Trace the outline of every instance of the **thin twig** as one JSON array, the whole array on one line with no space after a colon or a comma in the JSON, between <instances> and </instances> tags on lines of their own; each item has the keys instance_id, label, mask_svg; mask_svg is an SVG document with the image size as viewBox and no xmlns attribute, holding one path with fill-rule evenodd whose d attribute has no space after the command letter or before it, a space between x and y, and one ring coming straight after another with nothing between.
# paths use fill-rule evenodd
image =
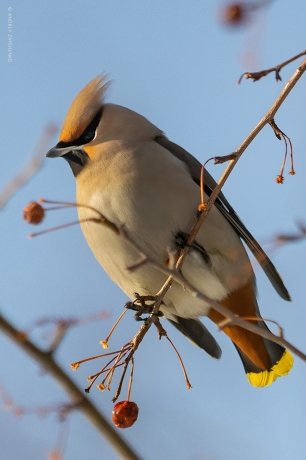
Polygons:
<instances>
[{"instance_id":1,"label":"thin twig","mask_svg":"<svg viewBox=\"0 0 306 460\"><path fill-rule=\"evenodd\" d=\"M45 208L46 211L69 208L71 207L86 208L93 211L98 216L71 222L57 226L53 227L37 232L28 234L29 238L40 236L51 232L60 230L80 223L89 222L102 223L116 233L119 234L121 229L119 228L105 217L99 210L89 205L74 202L58 201L52 200L48 200L42 197L39 201L40 203L55 204L58 206L51 208Z\"/></svg>"},{"instance_id":2,"label":"thin twig","mask_svg":"<svg viewBox=\"0 0 306 460\"><path fill-rule=\"evenodd\" d=\"M119 398L121 391L123 383L128 366L130 361L134 360L133 359L134 352L132 351L130 356L128 356L124 364L124 368L115 394L112 400L114 402Z\"/></svg>"},{"instance_id":3,"label":"thin twig","mask_svg":"<svg viewBox=\"0 0 306 460\"><path fill-rule=\"evenodd\" d=\"M179 360L184 376L186 384L187 389L191 389L192 387L192 386L189 380L185 366L181 356L174 344L172 340L167 335L165 336L173 348Z\"/></svg>"},{"instance_id":4,"label":"thin twig","mask_svg":"<svg viewBox=\"0 0 306 460\"><path fill-rule=\"evenodd\" d=\"M235 152L235 159L231 160L219 179L217 184L210 196L206 204L205 210L201 214L199 221L196 225L193 232L197 234L198 230L201 226L203 222L213 205L226 181L243 153L259 133L274 117L276 113L284 101L296 84L306 70L306 58L295 71L291 78L287 81L279 95L266 113L251 132L245 139ZM192 234L192 240L187 242L190 244L194 239Z\"/></svg>"},{"instance_id":5,"label":"thin twig","mask_svg":"<svg viewBox=\"0 0 306 460\"><path fill-rule=\"evenodd\" d=\"M284 176L283 175L287 160L288 149L288 145L289 143L290 159L291 166L289 172L290 175L295 175L295 173L293 161L293 148L291 140L289 136L280 129L273 118L269 122L269 123L273 130L275 135L279 140L283 140L285 144L285 152L283 160L280 171L276 179L276 182L282 184L284 180Z\"/></svg>"},{"instance_id":6,"label":"thin twig","mask_svg":"<svg viewBox=\"0 0 306 460\"><path fill-rule=\"evenodd\" d=\"M107 374L102 383L110 390L111 383L114 375L115 370L120 363L126 355L129 352L125 350L119 353L115 360L115 362L114 364Z\"/></svg>"},{"instance_id":7,"label":"thin twig","mask_svg":"<svg viewBox=\"0 0 306 460\"><path fill-rule=\"evenodd\" d=\"M122 312L113 325L110 331L105 339L100 341L100 343L104 349L107 349L109 340L117 326L125 315L127 311L127 308L124 308L123 312Z\"/></svg>"},{"instance_id":8,"label":"thin twig","mask_svg":"<svg viewBox=\"0 0 306 460\"><path fill-rule=\"evenodd\" d=\"M102 391L106 389L105 381L109 376L111 371L116 368L116 369L124 364L122 361L122 363L118 363L110 368L110 364L115 360L117 361L118 356L116 356L110 360L103 368L94 375L89 376L87 379L91 382L87 388L85 388L85 392L88 393L90 392L93 385L96 381L102 374L106 373L106 375L100 384L97 385L97 388Z\"/></svg>"},{"instance_id":9,"label":"thin twig","mask_svg":"<svg viewBox=\"0 0 306 460\"><path fill-rule=\"evenodd\" d=\"M131 359L131 369L129 381L128 388L127 396L127 400L130 401L131 394L131 390L133 382L134 370L134 355Z\"/></svg>"},{"instance_id":10,"label":"thin twig","mask_svg":"<svg viewBox=\"0 0 306 460\"><path fill-rule=\"evenodd\" d=\"M114 355L116 355L126 347L121 348L123 349L117 351L104 353L96 355L71 363L71 366L73 370L77 370L81 364L103 357Z\"/></svg>"},{"instance_id":11,"label":"thin twig","mask_svg":"<svg viewBox=\"0 0 306 460\"><path fill-rule=\"evenodd\" d=\"M268 318L264 318L256 316L236 316L236 318L242 319L245 321L250 321L266 323L271 323L277 326L278 330L278 336L282 338L284 338L284 330L282 326L276 321L272 319ZM217 327L221 330L225 328L227 326L231 326L235 325L232 319L226 318L225 319L219 322Z\"/></svg>"},{"instance_id":12,"label":"thin twig","mask_svg":"<svg viewBox=\"0 0 306 460\"><path fill-rule=\"evenodd\" d=\"M100 217L95 218L91 217L93 218L88 218L80 220L77 220L63 224L49 228L36 232L31 233L27 236L31 239L40 236L63 229L86 222L93 222L100 223L101 221Z\"/></svg>"},{"instance_id":13,"label":"thin twig","mask_svg":"<svg viewBox=\"0 0 306 460\"><path fill-rule=\"evenodd\" d=\"M304 50L304 51L287 60L282 63L270 68L261 71L253 72L244 72L240 77L238 81L239 85L243 79L253 79L253 82L257 81L263 77L273 72L275 73L275 77L276 81L281 81L282 79L280 75L280 72L282 68L294 61L298 59L306 54L306 50Z\"/></svg>"}]
</instances>

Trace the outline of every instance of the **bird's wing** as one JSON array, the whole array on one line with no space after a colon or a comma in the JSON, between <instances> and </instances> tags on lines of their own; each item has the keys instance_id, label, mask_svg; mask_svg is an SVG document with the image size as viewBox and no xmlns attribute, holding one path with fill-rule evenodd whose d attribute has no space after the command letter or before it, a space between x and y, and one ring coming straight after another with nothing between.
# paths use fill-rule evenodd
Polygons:
<instances>
[{"instance_id":1,"label":"bird's wing","mask_svg":"<svg viewBox=\"0 0 306 460\"><path fill-rule=\"evenodd\" d=\"M175 320L169 320L176 328L198 346L204 350L210 355L215 358L220 359L222 351L215 339L201 321L197 319L185 318L175 316Z\"/></svg>"},{"instance_id":2,"label":"bird's wing","mask_svg":"<svg viewBox=\"0 0 306 460\"><path fill-rule=\"evenodd\" d=\"M287 300L291 300L290 295L283 282L277 270L265 252L244 225L232 207L227 200L221 191L215 203L215 205L218 209L228 221L247 245L263 269L274 288L283 299ZM162 135L156 137L154 140L187 165L187 167L194 181L200 186L201 163L194 157L180 146L172 142L166 137L166 136ZM204 182L205 192L209 197L216 185L215 181L208 171L205 170Z\"/></svg>"}]
</instances>

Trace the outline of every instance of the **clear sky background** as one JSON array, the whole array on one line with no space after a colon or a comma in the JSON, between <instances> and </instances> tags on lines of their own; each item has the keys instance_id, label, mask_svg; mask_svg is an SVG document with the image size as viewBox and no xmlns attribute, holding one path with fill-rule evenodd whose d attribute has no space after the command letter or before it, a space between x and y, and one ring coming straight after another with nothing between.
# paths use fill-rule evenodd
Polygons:
<instances>
[{"instance_id":1,"label":"clear sky background","mask_svg":"<svg viewBox=\"0 0 306 460\"><path fill-rule=\"evenodd\" d=\"M271 76L256 83L245 81L239 87L236 83L241 72L269 67L305 49L306 3L302 0L291 2L279 0L259 12L248 27L230 30L218 22L219 1L197 0L46 1L6 2L1 0L1 159L0 188L6 184L30 158L45 126L51 121L60 126L73 97L87 82L101 72L106 72L113 81L106 99L140 112L165 131L169 138L185 147L203 162L213 155L231 153L261 118L283 86ZM228 339L210 326L223 349L221 361L215 361L192 345L169 326L168 332L181 352L194 388L187 392L177 359L166 341L159 342L153 328L137 353L133 398L140 407L139 421L123 433L145 460L165 459L190 460L300 460L306 453L306 365L297 358L292 373L265 390L248 386L238 355ZM109 319L75 329L68 334L58 352L58 360L69 373L70 361L100 352L99 340L103 338L127 299L108 279L91 254L77 226L29 241L27 235L32 229L22 219L22 209L28 201L42 197L74 201L74 179L67 164L61 160L47 160L38 175L13 197L1 214L0 264L1 310L17 325L27 329L35 320L48 316L83 316L103 310L112 315ZM305 195L306 154L305 113L306 75L283 105L275 121L291 138L294 146L296 177L286 175L283 186L275 183L285 148L268 127L258 136L239 163L225 186L225 193L250 230L264 246L278 233L296 231L296 221L306 222ZM279 321L285 328L286 338L306 351L305 242L288 246L271 254L292 295L292 303L281 300L256 265L260 304L263 315ZM7 339L0 336L0 383L20 406L32 407L65 401L66 397L53 381ZM55 414L43 419L32 416L17 418L2 408L0 412L1 459L45 459L55 445L60 427ZM64 460L116 459L116 455L106 442L80 414L72 414ZM111 344L115 349L130 338L138 327L131 315L119 327ZM110 419L112 394L94 391L89 396ZM48 215L43 228L75 219L75 210ZM7 32L8 8L12 8L13 32L12 63L7 63ZM98 361L72 375L83 388L86 384L86 376L101 365ZM296 63L282 71L284 82L293 73ZM211 166L210 170L217 179L224 166ZM58 142L54 136L47 148Z\"/></svg>"}]
</instances>

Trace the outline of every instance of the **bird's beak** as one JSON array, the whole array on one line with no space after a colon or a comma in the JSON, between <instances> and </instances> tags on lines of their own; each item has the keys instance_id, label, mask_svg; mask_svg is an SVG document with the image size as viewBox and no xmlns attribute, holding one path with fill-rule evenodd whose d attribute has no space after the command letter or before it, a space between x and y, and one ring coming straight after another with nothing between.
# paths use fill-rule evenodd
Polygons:
<instances>
[{"instance_id":1,"label":"bird's beak","mask_svg":"<svg viewBox=\"0 0 306 460\"><path fill-rule=\"evenodd\" d=\"M59 143L47 152L46 157L51 158L63 157L69 164L72 170L74 175L77 176L82 169L86 164L88 159L88 156L84 150L82 150L82 146L75 146L73 145L61 147Z\"/></svg>"},{"instance_id":2,"label":"bird's beak","mask_svg":"<svg viewBox=\"0 0 306 460\"><path fill-rule=\"evenodd\" d=\"M64 156L70 152L74 150L81 148L79 147L70 146L66 147L59 147L55 146L49 150L46 155L46 157L51 158L63 157Z\"/></svg>"}]
</instances>

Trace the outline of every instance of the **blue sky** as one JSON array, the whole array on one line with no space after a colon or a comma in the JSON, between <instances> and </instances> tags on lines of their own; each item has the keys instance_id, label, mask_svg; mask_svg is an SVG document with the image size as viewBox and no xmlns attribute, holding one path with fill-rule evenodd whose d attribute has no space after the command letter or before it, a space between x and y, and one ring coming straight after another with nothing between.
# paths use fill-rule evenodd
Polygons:
<instances>
[{"instance_id":1,"label":"blue sky","mask_svg":"<svg viewBox=\"0 0 306 460\"><path fill-rule=\"evenodd\" d=\"M229 153L236 148L269 107L283 85L270 76L260 82L235 84L244 70L265 68L282 61L304 49L306 6L304 1L276 1L256 16L247 29L229 30L218 23L219 1L137 0L48 2L44 1L2 2L1 6L1 125L5 127L1 139L2 162L0 188L29 160L44 128L51 121L59 126L72 99L82 86L103 71L113 80L106 99L140 112L165 131L169 138L185 147L203 162L212 155ZM223 349L222 360L214 361L193 346L169 326L168 331L183 356L193 387L187 393L175 355L165 341L159 342L153 329L137 354L133 398L140 407L139 422L123 433L145 459L216 460L300 459L305 450L306 403L305 392L306 364L297 359L292 373L269 388L256 390L247 384L238 356L227 338L210 326ZM64 161L47 160L38 175L13 197L1 214L1 310L19 326L26 328L38 318L49 316L85 316L99 310L109 311L113 316L107 320L75 329L68 334L58 353L59 362L69 372L69 362L100 352L99 340L103 338L127 298L109 280L95 261L77 226L29 241L27 234L32 230L22 219L22 209L28 201L42 197L74 201L74 178ZM297 221L306 222L305 203L305 81L303 77L275 118L277 123L290 137L294 144L296 176L287 176L282 186L275 183L285 148L266 127L249 148L226 184L225 193L252 233L264 244L278 233L295 231ZM279 321L285 328L286 338L306 351L305 325L306 321L305 244L299 243L274 252L272 256L294 300L289 304L279 298L260 270L255 266L262 314ZM0 336L1 383L21 406L38 406L66 400L65 395L49 377L43 376L37 366L5 338ZM2 456L13 460L45 458L55 444L59 427L55 415L42 420L32 416L17 419L2 409L0 416ZM79 413L71 417L65 460L116 459L114 452ZM112 343L115 348L128 340L138 327L130 316L120 325ZM107 416L112 412L111 395L93 390L90 397ZM75 219L75 211L48 215L42 228ZM12 8L12 63L7 62L7 32L8 8ZM82 388L86 384L86 377L97 364L82 368L73 376ZM282 71L284 82L294 72L294 64ZM222 173L222 166L209 166L216 179Z\"/></svg>"}]
</instances>

